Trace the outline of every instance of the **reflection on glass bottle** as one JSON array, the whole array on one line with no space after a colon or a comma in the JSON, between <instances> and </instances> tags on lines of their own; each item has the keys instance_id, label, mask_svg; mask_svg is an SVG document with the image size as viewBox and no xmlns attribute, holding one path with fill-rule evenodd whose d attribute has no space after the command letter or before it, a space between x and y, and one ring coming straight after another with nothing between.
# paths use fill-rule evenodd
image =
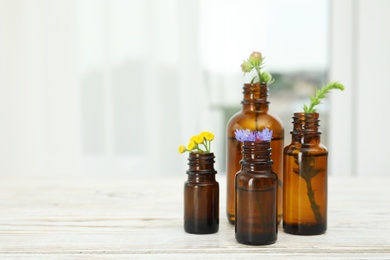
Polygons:
<instances>
[{"instance_id":1,"label":"reflection on glass bottle","mask_svg":"<svg viewBox=\"0 0 390 260\"><path fill-rule=\"evenodd\" d=\"M270 142L245 142L243 146L241 165L241 170L236 174L235 181L235 186L236 196L235 201L235 233L237 241L244 244L259 245L271 244L275 242L277 238L277 231L278 227L277 220L277 175L273 172L271 167L272 163L270 159Z\"/></svg>"},{"instance_id":2,"label":"reflection on glass bottle","mask_svg":"<svg viewBox=\"0 0 390 260\"><path fill-rule=\"evenodd\" d=\"M284 193L283 201L284 205L283 228L288 233L302 235L310 235L321 234L325 232L327 227L327 163L328 151L320 142L319 119L318 113L295 113L293 119L294 127L292 133L292 143L284 148Z\"/></svg>"},{"instance_id":3,"label":"reflection on glass bottle","mask_svg":"<svg viewBox=\"0 0 390 260\"><path fill-rule=\"evenodd\" d=\"M206 234L217 233L219 226L219 183L214 179L217 173L214 169L214 153L193 153L189 153L189 170L187 171L188 179L185 183L184 188L184 228L186 232L194 234Z\"/></svg>"},{"instance_id":4,"label":"reflection on glass bottle","mask_svg":"<svg viewBox=\"0 0 390 260\"><path fill-rule=\"evenodd\" d=\"M268 93L268 87L266 83L255 83L251 84L244 84L243 93L242 110L233 116L230 120L227 126L227 216L230 223L233 224L235 220L234 195L234 181L235 175L240 169L240 161L242 157L241 150L241 143L235 139L234 131L237 129L246 129L259 131L265 128L268 128L273 131L273 136L271 142L272 153L271 158L273 161L273 170L278 176L279 183L278 196L278 222L280 222L282 214L282 185L283 176L282 165L284 141L284 130L281 121L277 117L273 116L268 113L269 108Z\"/></svg>"}]
</instances>

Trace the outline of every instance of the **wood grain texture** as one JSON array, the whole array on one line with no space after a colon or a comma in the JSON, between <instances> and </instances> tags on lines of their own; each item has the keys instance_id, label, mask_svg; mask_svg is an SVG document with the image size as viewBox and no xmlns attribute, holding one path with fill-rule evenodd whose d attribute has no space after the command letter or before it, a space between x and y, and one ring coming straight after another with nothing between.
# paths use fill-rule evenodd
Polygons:
<instances>
[{"instance_id":1,"label":"wood grain texture","mask_svg":"<svg viewBox=\"0 0 390 260\"><path fill-rule=\"evenodd\" d=\"M193 235L185 233L183 227L183 187L186 176L160 178L80 179L63 179L3 178L0 183L0 258L27 258L84 259L97 258L110 259L114 258L181 259L185 258L194 259L245 259L263 256L267 259L361 259L390 259L390 178L329 178L329 187L328 230L325 235L313 236L297 236L285 234L280 227L277 242L269 246L247 246L237 243L234 236L234 227L229 224L225 216L225 178L219 174L218 179L221 186L220 217L219 233L209 235Z\"/></svg>"}]
</instances>

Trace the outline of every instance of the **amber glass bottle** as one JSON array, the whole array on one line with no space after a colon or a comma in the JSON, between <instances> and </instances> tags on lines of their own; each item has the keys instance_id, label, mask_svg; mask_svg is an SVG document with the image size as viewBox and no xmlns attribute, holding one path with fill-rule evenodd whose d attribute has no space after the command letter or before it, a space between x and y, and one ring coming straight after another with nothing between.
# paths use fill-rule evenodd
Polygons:
<instances>
[{"instance_id":1,"label":"amber glass bottle","mask_svg":"<svg viewBox=\"0 0 390 260\"><path fill-rule=\"evenodd\" d=\"M219 185L215 178L217 173L214 169L214 159L215 157L213 153L189 153L189 170L187 171L188 179L185 183L184 188L184 228L186 232L196 234L206 234L217 233L219 226Z\"/></svg>"},{"instance_id":2,"label":"amber glass bottle","mask_svg":"<svg viewBox=\"0 0 390 260\"><path fill-rule=\"evenodd\" d=\"M274 243L277 238L277 231L278 227L277 220L277 191L278 187L277 180L277 176L272 170L272 162L270 158L271 154L270 142L244 142L242 154L241 169L235 176L235 189L236 193L235 200L235 233L237 241L244 244L257 245L262 245Z\"/></svg>"},{"instance_id":3,"label":"amber glass bottle","mask_svg":"<svg viewBox=\"0 0 390 260\"><path fill-rule=\"evenodd\" d=\"M283 202L284 206L283 227L284 231L288 233L300 235L315 235L325 233L327 226L327 164L328 150L320 143L319 118L319 113L300 113L294 113L293 120L292 143L284 148L284 193Z\"/></svg>"},{"instance_id":4,"label":"amber glass bottle","mask_svg":"<svg viewBox=\"0 0 390 260\"><path fill-rule=\"evenodd\" d=\"M227 216L230 223L234 225L235 217L235 210L234 206L235 202L234 195L234 181L235 175L240 169L240 161L242 157L241 150L241 143L235 139L234 131L237 129L248 129L252 131L258 131L267 128L273 131L273 136L271 142L273 166L272 165L274 171L278 176L279 183L278 196L278 222L280 222L282 215L282 185L283 176L282 165L284 141L284 129L280 119L273 116L268 113L269 107L269 103L267 99L268 93L268 86L264 83L262 84L256 83L254 84L245 84L243 88L243 93L242 110L233 116L228 123L227 128Z\"/></svg>"}]
</instances>

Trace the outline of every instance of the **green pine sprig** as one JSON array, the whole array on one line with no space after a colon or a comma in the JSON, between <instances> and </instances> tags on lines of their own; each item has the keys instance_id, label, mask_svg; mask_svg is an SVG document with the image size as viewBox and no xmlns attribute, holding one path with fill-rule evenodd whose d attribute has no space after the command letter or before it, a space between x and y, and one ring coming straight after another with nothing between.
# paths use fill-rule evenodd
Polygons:
<instances>
[{"instance_id":1,"label":"green pine sprig","mask_svg":"<svg viewBox=\"0 0 390 260\"><path fill-rule=\"evenodd\" d=\"M344 90L344 86L340 83L336 82L329 82L328 84L320 89L317 90L315 95L310 97L310 106L307 106L305 103L303 107L305 113L315 113L316 111L315 106L319 105L320 104L322 99L326 98L326 94L331 90L335 89Z\"/></svg>"}]
</instances>

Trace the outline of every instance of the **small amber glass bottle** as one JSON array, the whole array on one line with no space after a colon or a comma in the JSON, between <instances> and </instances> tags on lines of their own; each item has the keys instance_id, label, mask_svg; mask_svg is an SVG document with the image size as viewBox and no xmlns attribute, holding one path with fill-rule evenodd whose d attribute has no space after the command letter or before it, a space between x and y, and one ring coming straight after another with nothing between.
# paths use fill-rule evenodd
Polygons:
<instances>
[{"instance_id":1,"label":"small amber glass bottle","mask_svg":"<svg viewBox=\"0 0 390 260\"><path fill-rule=\"evenodd\" d=\"M268 113L269 108L268 93L268 87L266 83L256 83L252 84L244 84L243 93L242 110L233 116L228 123L227 128L227 217L230 223L234 224L235 219L234 206L235 201L234 196L234 181L235 175L240 169L240 161L242 157L241 150L241 142L237 141L234 133L236 129L248 129L252 131L258 131L267 128L273 131L273 134L271 142L273 166L272 167L274 171L278 176L279 187L278 192L278 222L280 222L282 215L282 190L283 172L282 168L283 164L284 130L282 123L278 118Z\"/></svg>"},{"instance_id":2,"label":"small amber glass bottle","mask_svg":"<svg viewBox=\"0 0 390 260\"><path fill-rule=\"evenodd\" d=\"M300 113L294 113L293 120L292 143L284 148L284 193L283 202L284 206L283 227L285 232L298 235L315 235L324 233L327 228L327 161L328 153L327 148L320 143L319 118L319 113Z\"/></svg>"},{"instance_id":3,"label":"small amber glass bottle","mask_svg":"<svg viewBox=\"0 0 390 260\"><path fill-rule=\"evenodd\" d=\"M215 157L213 153L195 153L191 152L189 155L189 170L187 171L188 179L184 185L184 228L186 232L194 234L206 234L217 233L219 226L219 185L215 178L216 172L214 168L214 159Z\"/></svg>"},{"instance_id":4,"label":"small amber glass bottle","mask_svg":"<svg viewBox=\"0 0 390 260\"><path fill-rule=\"evenodd\" d=\"M238 242L251 245L262 245L271 244L275 242L277 238L278 225L277 220L277 191L278 187L277 180L277 175L273 172L271 167L272 163L270 159L271 153L270 142L244 142L242 154L241 169L235 176L235 189L236 193L235 210L235 235Z\"/></svg>"}]
</instances>

